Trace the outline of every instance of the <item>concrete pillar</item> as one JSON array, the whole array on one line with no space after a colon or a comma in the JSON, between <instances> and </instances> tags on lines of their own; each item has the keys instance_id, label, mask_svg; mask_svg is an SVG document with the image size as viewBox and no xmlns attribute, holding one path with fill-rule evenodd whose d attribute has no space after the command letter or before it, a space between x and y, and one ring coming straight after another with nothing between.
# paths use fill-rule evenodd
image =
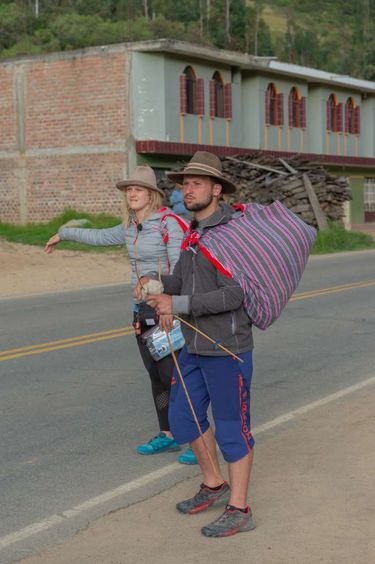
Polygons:
<instances>
[{"instance_id":1,"label":"concrete pillar","mask_svg":"<svg viewBox=\"0 0 375 564\"><path fill-rule=\"evenodd\" d=\"M19 191L20 215L19 220L22 224L27 223L28 217L27 195L28 181L27 166L25 153L26 149L25 106L25 74L23 65L16 66L15 75L15 100L17 121L16 124L17 129L16 134L18 157L18 164L17 171Z\"/></svg>"}]
</instances>

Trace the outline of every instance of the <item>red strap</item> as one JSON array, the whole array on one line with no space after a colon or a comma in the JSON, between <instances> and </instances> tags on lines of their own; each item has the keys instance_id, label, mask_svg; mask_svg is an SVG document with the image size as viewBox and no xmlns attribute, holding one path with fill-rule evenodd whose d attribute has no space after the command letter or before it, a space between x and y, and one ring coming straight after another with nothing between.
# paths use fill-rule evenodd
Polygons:
<instances>
[{"instance_id":1,"label":"red strap","mask_svg":"<svg viewBox=\"0 0 375 564\"><path fill-rule=\"evenodd\" d=\"M202 245L198 242L197 246L203 254L213 265L222 274L230 278L234 278L231 272L226 268L209 252L207 248Z\"/></svg>"},{"instance_id":2,"label":"red strap","mask_svg":"<svg viewBox=\"0 0 375 564\"><path fill-rule=\"evenodd\" d=\"M183 220L182 218L175 214L171 213L166 213L161 219L161 225L162 225L166 218L169 217L173 217L177 222L181 228L184 234L185 233L186 233L189 228L189 227L188 223ZM167 244L169 239L169 235L167 229L165 229L163 234L163 229L162 232L163 241L166 245ZM165 211L169 208L162 208L158 211Z\"/></svg>"},{"instance_id":3,"label":"red strap","mask_svg":"<svg viewBox=\"0 0 375 564\"><path fill-rule=\"evenodd\" d=\"M243 214L244 213L246 208L245 204L241 203L237 203L239 204L232 204L231 207L232 207L236 210L240 210Z\"/></svg>"}]
</instances>

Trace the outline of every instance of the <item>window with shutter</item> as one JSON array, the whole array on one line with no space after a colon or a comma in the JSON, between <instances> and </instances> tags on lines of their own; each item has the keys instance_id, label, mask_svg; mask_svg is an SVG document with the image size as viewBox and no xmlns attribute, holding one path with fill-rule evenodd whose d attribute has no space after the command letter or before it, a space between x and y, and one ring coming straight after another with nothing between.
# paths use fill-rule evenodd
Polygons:
<instances>
[{"instance_id":1,"label":"window with shutter","mask_svg":"<svg viewBox=\"0 0 375 564\"><path fill-rule=\"evenodd\" d=\"M183 114L187 113L187 79L185 74L184 74L180 76L180 113Z\"/></svg>"},{"instance_id":2,"label":"window with shutter","mask_svg":"<svg viewBox=\"0 0 375 564\"><path fill-rule=\"evenodd\" d=\"M224 83L221 75L217 70L213 75L212 79L210 83L210 88L212 88L212 95L210 90L210 96L212 99L212 105L210 102L210 117L224 117Z\"/></svg>"},{"instance_id":3,"label":"window with shutter","mask_svg":"<svg viewBox=\"0 0 375 564\"><path fill-rule=\"evenodd\" d=\"M224 100L224 118L228 119L232 119L232 87L231 83L226 83L223 88Z\"/></svg>"},{"instance_id":4,"label":"window with shutter","mask_svg":"<svg viewBox=\"0 0 375 564\"><path fill-rule=\"evenodd\" d=\"M299 127L303 129L307 128L306 127L306 99L307 98L303 97L299 100Z\"/></svg>"},{"instance_id":5,"label":"window with shutter","mask_svg":"<svg viewBox=\"0 0 375 564\"><path fill-rule=\"evenodd\" d=\"M209 83L209 99L210 117L214 118L216 115L216 99L215 84L215 80L211 79Z\"/></svg>"},{"instance_id":6,"label":"window with shutter","mask_svg":"<svg viewBox=\"0 0 375 564\"><path fill-rule=\"evenodd\" d=\"M326 103L326 127L327 131L332 131L332 121L331 102L329 98Z\"/></svg>"},{"instance_id":7,"label":"window with shutter","mask_svg":"<svg viewBox=\"0 0 375 564\"><path fill-rule=\"evenodd\" d=\"M360 134L360 110L359 106L356 106L353 99L351 97L346 101L345 108L345 132L349 134Z\"/></svg>"},{"instance_id":8,"label":"window with shutter","mask_svg":"<svg viewBox=\"0 0 375 564\"><path fill-rule=\"evenodd\" d=\"M342 110L342 104L339 104L337 98L335 94L331 94L327 102L327 124L326 126L328 131L336 132L340 132L343 130L343 126L342 121L343 121Z\"/></svg>"},{"instance_id":9,"label":"window with shutter","mask_svg":"<svg viewBox=\"0 0 375 564\"><path fill-rule=\"evenodd\" d=\"M277 112L276 121L275 125L279 126L283 126L284 124L284 110L283 106L284 98L282 93L278 93L276 99L276 108Z\"/></svg>"},{"instance_id":10,"label":"window with shutter","mask_svg":"<svg viewBox=\"0 0 375 564\"><path fill-rule=\"evenodd\" d=\"M270 125L271 123L271 113L270 111L271 105L270 101L271 97L269 89L268 88L265 94L265 121L266 125Z\"/></svg>"},{"instance_id":11,"label":"window with shutter","mask_svg":"<svg viewBox=\"0 0 375 564\"><path fill-rule=\"evenodd\" d=\"M184 69L184 74L186 78L186 86L185 90L186 100L186 113L191 114L197 114L197 82L196 75L192 67L189 66Z\"/></svg>"},{"instance_id":12,"label":"window with shutter","mask_svg":"<svg viewBox=\"0 0 375 564\"><path fill-rule=\"evenodd\" d=\"M283 111L280 115L280 103L282 104L281 100L277 97L279 96L273 83L270 83L267 88L265 95L265 121L267 125L280 125L279 121L281 117L283 122Z\"/></svg>"},{"instance_id":13,"label":"window with shutter","mask_svg":"<svg viewBox=\"0 0 375 564\"><path fill-rule=\"evenodd\" d=\"M198 78L196 81L196 113L199 115L203 116L205 112L204 107L204 82L203 78Z\"/></svg>"},{"instance_id":14,"label":"window with shutter","mask_svg":"<svg viewBox=\"0 0 375 564\"><path fill-rule=\"evenodd\" d=\"M301 97L299 92L297 88L293 87L290 91L288 99L288 121L289 127L306 127L301 123L305 123L305 99Z\"/></svg>"},{"instance_id":15,"label":"window with shutter","mask_svg":"<svg viewBox=\"0 0 375 564\"><path fill-rule=\"evenodd\" d=\"M335 110L335 132L342 132L343 130L343 105L344 104L340 103L336 105Z\"/></svg>"},{"instance_id":16,"label":"window with shutter","mask_svg":"<svg viewBox=\"0 0 375 564\"><path fill-rule=\"evenodd\" d=\"M295 127L294 120L294 114L293 110L294 102L294 93L295 89L293 88L292 88L289 94L288 99L288 123L289 127Z\"/></svg>"}]
</instances>

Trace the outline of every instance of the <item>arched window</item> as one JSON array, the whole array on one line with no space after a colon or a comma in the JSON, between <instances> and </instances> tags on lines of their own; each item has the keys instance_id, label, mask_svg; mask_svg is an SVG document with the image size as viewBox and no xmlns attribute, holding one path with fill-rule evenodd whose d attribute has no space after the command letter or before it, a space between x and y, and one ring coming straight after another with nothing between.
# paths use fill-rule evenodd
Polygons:
<instances>
[{"instance_id":1,"label":"arched window","mask_svg":"<svg viewBox=\"0 0 375 564\"><path fill-rule=\"evenodd\" d=\"M337 98L335 94L331 94L327 102L327 117L326 119L327 123L326 125L327 131L338 132L342 132L343 128L342 123L342 104L338 102Z\"/></svg>"},{"instance_id":2,"label":"arched window","mask_svg":"<svg viewBox=\"0 0 375 564\"><path fill-rule=\"evenodd\" d=\"M191 66L187 66L180 77L180 113L185 114L195 114L204 115L204 84L203 79L197 78L194 70Z\"/></svg>"},{"instance_id":3,"label":"arched window","mask_svg":"<svg viewBox=\"0 0 375 564\"><path fill-rule=\"evenodd\" d=\"M224 117L224 83L221 75L217 70L213 76L210 82L210 117Z\"/></svg>"},{"instance_id":4,"label":"arched window","mask_svg":"<svg viewBox=\"0 0 375 564\"><path fill-rule=\"evenodd\" d=\"M288 111L289 109L288 121L289 127L302 128L306 128L306 102L305 97L302 97L296 87L292 87L289 94L288 103Z\"/></svg>"},{"instance_id":5,"label":"arched window","mask_svg":"<svg viewBox=\"0 0 375 564\"><path fill-rule=\"evenodd\" d=\"M277 92L275 85L272 83L270 83L267 88L265 96L265 121L267 125L282 126L284 121L283 112L283 94Z\"/></svg>"},{"instance_id":6,"label":"arched window","mask_svg":"<svg viewBox=\"0 0 375 564\"><path fill-rule=\"evenodd\" d=\"M351 134L360 134L360 107L355 104L353 98L349 97L346 102L345 107L345 132Z\"/></svg>"},{"instance_id":7,"label":"arched window","mask_svg":"<svg viewBox=\"0 0 375 564\"><path fill-rule=\"evenodd\" d=\"M184 69L184 74L186 77L186 91L187 113L192 114L196 114L196 76L194 71L192 67L189 66Z\"/></svg>"}]
</instances>

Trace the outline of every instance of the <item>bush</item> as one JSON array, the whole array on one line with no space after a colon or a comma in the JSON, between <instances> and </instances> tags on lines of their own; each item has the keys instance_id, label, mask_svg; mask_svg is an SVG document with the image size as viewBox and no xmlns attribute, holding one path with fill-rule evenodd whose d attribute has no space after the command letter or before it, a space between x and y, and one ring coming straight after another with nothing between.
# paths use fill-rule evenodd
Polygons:
<instances>
[{"instance_id":1,"label":"bush","mask_svg":"<svg viewBox=\"0 0 375 564\"><path fill-rule=\"evenodd\" d=\"M342 226L335 224L330 224L329 229L318 232L318 236L315 244L312 250L312 254L320 254L371 248L375 248L375 244L371 236L365 233L349 231L345 230Z\"/></svg>"}]
</instances>

